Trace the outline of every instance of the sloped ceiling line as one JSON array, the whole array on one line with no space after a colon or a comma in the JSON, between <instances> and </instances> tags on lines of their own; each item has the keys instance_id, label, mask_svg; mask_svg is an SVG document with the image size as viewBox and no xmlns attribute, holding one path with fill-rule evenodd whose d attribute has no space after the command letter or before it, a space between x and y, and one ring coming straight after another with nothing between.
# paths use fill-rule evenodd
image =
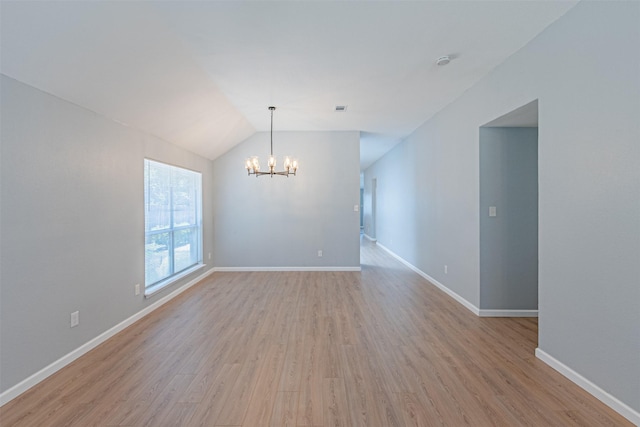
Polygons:
<instances>
[{"instance_id":1,"label":"sloped ceiling line","mask_svg":"<svg viewBox=\"0 0 640 427\"><path fill-rule=\"evenodd\" d=\"M436 1L414 2L200 2L167 1L149 2L43 2L1 1L2 73L39 89L156 136L213 160L255 133L270 128L266 106L278 106L278 130L314 131L361 130L361 168L365 168L574 6L576 2L456 2ZM436 67L435 60L446 53L459 55L448 66ZM350 105L346 113L335 113L334 105Z\"/></svg>"}]
</instances>

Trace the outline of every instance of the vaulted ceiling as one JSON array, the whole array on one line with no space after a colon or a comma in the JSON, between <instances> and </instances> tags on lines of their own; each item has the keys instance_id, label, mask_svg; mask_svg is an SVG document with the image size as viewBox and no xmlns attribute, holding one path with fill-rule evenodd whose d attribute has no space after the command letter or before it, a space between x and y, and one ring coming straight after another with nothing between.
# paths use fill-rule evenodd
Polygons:
<instances>
[{"instance_id":1,"label":"vaulted ceiling","mask_svg":"<svg viewBox=\"0 0 640 427\"><path fill-rule=\"evenodd\" d=\"M575 5L576 1L262 1L34 2L1 1L1 69L4 74L117 121L156 136L213 160L256 132L269 130L269 105L276 105L275 129L304 131L353 130L361 131L361 168L369 165ZM453 60L442 68L435 64L436 58L448 54ZM335 105L347 105L347 112L334 112Z\"/></svg>"}]
</instances>

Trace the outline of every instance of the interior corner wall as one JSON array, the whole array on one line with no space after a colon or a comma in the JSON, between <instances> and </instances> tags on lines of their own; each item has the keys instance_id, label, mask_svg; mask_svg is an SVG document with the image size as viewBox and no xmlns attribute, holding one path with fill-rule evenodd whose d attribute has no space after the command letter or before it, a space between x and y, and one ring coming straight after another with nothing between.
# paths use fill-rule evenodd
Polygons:
<instances>
[{"instance_id":1,"label":"interior corner wall","mask_svg":"<svg viewBox=\"0 0 640 427\"><path fill-rule=\"evenodd\" d=\"M539 349L637 413L640 409L640 285L640 119L640 2L581 2L447 107L426 122L400 144L365 171L365 184L377 178L378 215L377 240L478 308L479 293L479 127L538 98L539 105Z\"/></svg>"},{"instance_id":2,"label":"interior corner wall","mask_svg":"<svg viewBox=\"0 0 640 427\"><path fill-rule=\"evenodd\" d=\"M359 205L360 174L359 167L359 131L341 132L273 132L274 153L281 163L283 155L295 156L301 164L296 176L287 177L249 176L244 168L245 159L256 154L264 164L269 153L269 132L259 132L214 161L215 186L214 195L215 239L214 246L218 249L214 255L215 267L248 269L257 268L281 269L294 268L311 269L360 268L359 235L359 212L353 208ZM320 249L323 253L322 257L317 256Z\"/></svg>"},{"instance_id":3,"label":"interior corner wall","mask_svg":"<svg viewBox=\"0 0 640 427\"><path fill-rule=\"evenodd\" d=\"M134 295L134 283L144 284L144 224L143 161L145 157L202 172L203 183L203 217L210 220L203 223L203 253L211 252L213 247L212 202L213 162L153 137L114 122L92 112L2 75L1 80L0 215L1 249L0 282L0 392L4 392L144 309L204 271L189 276L148 299ZM79 311L80 325L70 329L70 312Z\"/></svg>"}]
</instances>

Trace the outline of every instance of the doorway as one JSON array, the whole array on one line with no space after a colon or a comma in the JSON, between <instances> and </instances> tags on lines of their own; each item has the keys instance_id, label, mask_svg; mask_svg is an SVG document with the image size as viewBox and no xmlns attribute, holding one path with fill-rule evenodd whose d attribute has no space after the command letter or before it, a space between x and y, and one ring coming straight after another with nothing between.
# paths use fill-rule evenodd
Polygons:
<instances>
[{"instance_id":1,"label":"doorway","mask_svg":"<svg viewBox=\"0 0 640 427\"><path fill-rule=\"evenodd\" d=\"M536 317L538 312L538 104L536 100L488 123L479 129L480 213L480 315L485 316L522 317Z\"/></svg>"}]
</instances>

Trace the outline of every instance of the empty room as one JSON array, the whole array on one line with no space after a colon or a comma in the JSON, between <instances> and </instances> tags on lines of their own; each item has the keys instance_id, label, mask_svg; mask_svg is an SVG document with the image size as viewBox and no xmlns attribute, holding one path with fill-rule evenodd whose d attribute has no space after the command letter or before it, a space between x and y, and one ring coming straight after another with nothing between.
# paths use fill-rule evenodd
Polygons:
<instances>
[{"instance_id":1,"label":"empty room","mask_svg":"<svg viewBox=\"0 0 640 427\"><path fill-rule=\"evenodd\" d=\"M0 427L35 426L625 426L640 425L640 1L455 1L0 1Z\"/></svg>"}]
</instances>

